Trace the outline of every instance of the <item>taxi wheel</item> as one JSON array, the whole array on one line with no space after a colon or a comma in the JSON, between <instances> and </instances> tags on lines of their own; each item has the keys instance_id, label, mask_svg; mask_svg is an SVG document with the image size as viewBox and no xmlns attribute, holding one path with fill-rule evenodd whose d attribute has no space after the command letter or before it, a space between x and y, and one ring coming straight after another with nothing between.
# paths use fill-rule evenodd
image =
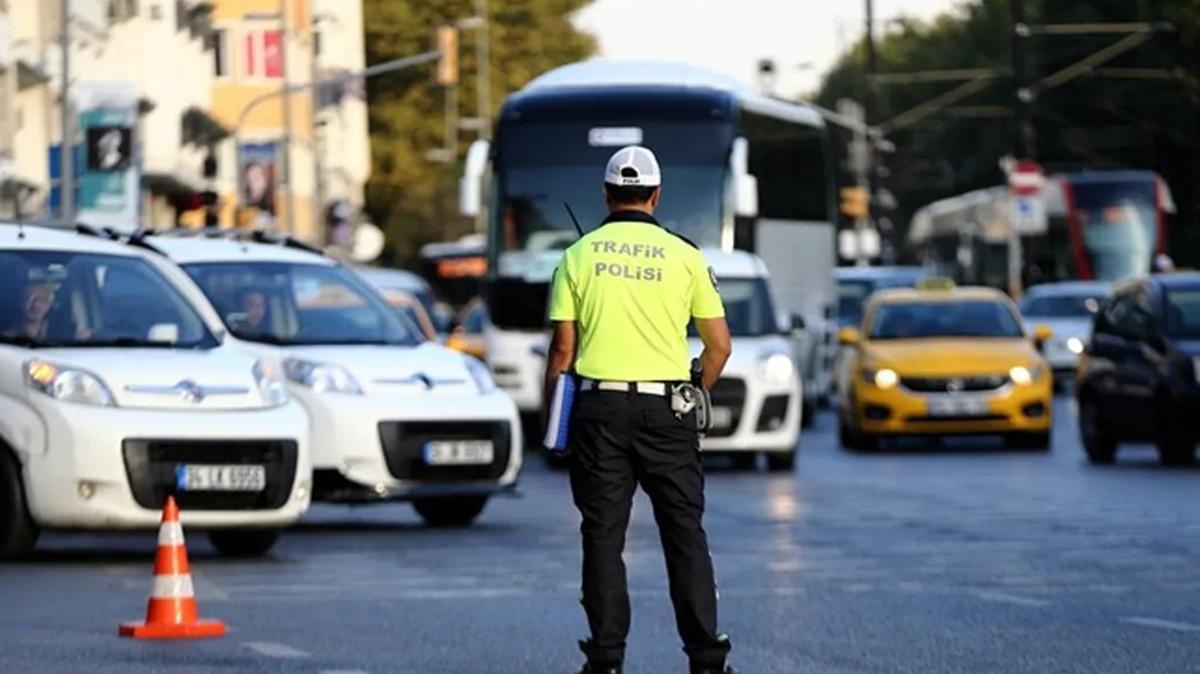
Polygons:
<instances>
[{"instance_id":1,"label":"taxi wheel","mask_svg":"<svg viewBox=\"0 0 1200 674\"><path fill-rule=\"evenodd\" d=\"M413 500L413 507L429 526L436 527L461 527L469 525L476 519L483 510L488 500L488 496L466 496L462 497L432 497Z\"/></svg>"},{"instance_id":2,"label":"taxi wheel","mask_svg":"<svg viewBox=\"0 0 1200 674\"><path fill-rule=\"evenodd\" d=\"M865 434L854 430L847 424L843 422L839 424L839 440L841 445L844 449L861 452L872 451L877 449L879 440L877 436Z\"/></svg>"},{"instance_id":3,"label":"taxi wheel","mask_svg":"<svg viewBox=\"0 0 1200 674\"><path fill-rule=\"evenodd\" d=\"M26 556L33 550L39 532L30 515L25 500L19 465L11 453L0 447L0 561L16 559Z\"/></svg>"},{"instance_id":4,"label":"taxi wheel","mask_svg":"<svg viewBox=\"0 0 1200 674\"><path fill-rule=\"evenodd\" d=\"M1093 403L1087 398L1081 398L1079 404L1079 424L1081 439L1086 453L1091 463L1096 464L1110 464L1114 463L1117 451L1117 443L1103 426L1098 413Z\"/></svg>"},{"instance_id":5,"label":"taxi wheel","mask_svg":"<svg viewBox=\"0 0 1200 674\"><path fill-rule=\"evenodd\" d=\"M767 467L770 472L791 472L794 470L796 461L796 451L786 451L784 452L772 452L766 453Z\"/></svg>"},{"instance_id":6,"label":"taxi wheel","mask_svg":"<svg viewBox=\"0 0 1200 674\"><path fill-rule=\"evenodd\" d=\"M280 531L276 529L230 529L226 530L215 530L207 533L210 541L220 554L230 557L256 557L265 555L276 543L280 535Z\"/></svg>"}]
</instances>

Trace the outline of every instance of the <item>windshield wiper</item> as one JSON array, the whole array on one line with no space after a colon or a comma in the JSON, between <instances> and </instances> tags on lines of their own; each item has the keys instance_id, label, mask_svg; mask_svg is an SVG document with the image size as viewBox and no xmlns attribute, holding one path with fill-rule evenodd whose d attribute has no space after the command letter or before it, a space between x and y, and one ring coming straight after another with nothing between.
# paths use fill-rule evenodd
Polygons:
<instances>
[{"instance_id":1,"label":"windshield wiper","mask_svg":"<svg viewBox=\"0 0 1200 674\"><path fill-rule=\"evenodd\" d=\"M77 348L164 348L168 349L181 348L189 348L189 345L184 345L172 342L147 340L142 338L128 337L120 337L111 339L93 340L84 340L54 344L54 346Z\"/></svg>"},{"instance_id":2,"label":"windshield wiper","mask_svg":"<svg viewBox=\"0 0 1200 674\"><path fill-rule=\"evenodd\" d=\"M47 342L29 337L25 335L0 335L0 343L17 346L21 346L31 348L35 348L56 345Z\"/></svg>"}]
</instances>

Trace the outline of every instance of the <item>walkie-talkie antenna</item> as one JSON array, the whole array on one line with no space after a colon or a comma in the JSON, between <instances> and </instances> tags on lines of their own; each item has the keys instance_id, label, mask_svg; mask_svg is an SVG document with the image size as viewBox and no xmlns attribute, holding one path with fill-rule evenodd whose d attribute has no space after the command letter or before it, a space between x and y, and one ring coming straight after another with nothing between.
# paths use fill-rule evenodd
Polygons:
<instances>
[{"instance_id":1,"label":"walkie-talkie antenna","mask_svg":"<svg viewBox=\"0 0 1200 674\"><path fill-rule=\"evenodd\" d=\"M585 234L580 224L568 203L564 200L563 204L571 219L581 239Z\"/></svg>"}]
</instances>

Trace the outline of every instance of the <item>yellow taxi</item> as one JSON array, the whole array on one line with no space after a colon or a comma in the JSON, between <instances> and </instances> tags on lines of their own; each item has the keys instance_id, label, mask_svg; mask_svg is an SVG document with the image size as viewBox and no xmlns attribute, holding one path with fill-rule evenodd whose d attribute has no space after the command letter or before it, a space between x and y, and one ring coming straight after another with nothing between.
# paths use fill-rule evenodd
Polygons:
<instances>
[{"instance_id":1,"label":"yellow taxi","mask_svg":"<svg viewBox=\"0 0 1200 674\"><path fill-rule=\"evenodd\" d=\"M935 279L912 289L881 290L868 301L860 327L846 327L838 339L848 349L839 376L838 414L841 444L848 449L871 450L885 437L915 435L1002 434L1012 447L1049 450L1052 413L1053 376L1039 348L1051 336L1049 328L1039 327L1027 335L1016 305L1005 295L991 288L961 287Z\"/></svg>"}]
</instances>

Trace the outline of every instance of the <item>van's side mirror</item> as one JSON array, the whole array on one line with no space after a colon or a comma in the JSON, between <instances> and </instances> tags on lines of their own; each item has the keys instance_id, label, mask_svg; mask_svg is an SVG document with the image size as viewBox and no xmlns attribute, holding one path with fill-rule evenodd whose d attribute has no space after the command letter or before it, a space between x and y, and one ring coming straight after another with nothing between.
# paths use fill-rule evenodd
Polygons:
<instances>
[{"instance_id":1,"label":"van's side mirror","mask_svg":"<svg viewBox=\"0 0 1200 674\"><path fill-rule=\"evenodd\" d=\"M801 331L806 329L806 322L802 314L793 314L791 317L791 331L794 332Z\"/></svg>"},{"instance_id":2,"label":"van's side mirror","mask_svg":"<svg viewBox=\"0 0 1200 674\"><path fill-rule=\"evenodd\" d=\"M758 213L758 187L756 177L750 174L748 170L748 159L749 145L747 139L741 137L734 139L731 151L730 160L731 175L733 176L734 200L734 211L736 216L743 217L756 217Z\"/></svg>"},{"instance_id":3,"label":"van's side mirror","mask_svg":"<svg viewBox=\"0 0 1200 674\"><path fill-rule=\"evenodd\" d=\"M1053 336L1053 329L1044 325L1036 325L1033 330L1033 338L1036 345L1041 346Z\"/></svg>"},{"instance_id":4,"label":"van's side mirror","mask_svg":"<svg viewBox=\"0 0 1200 674\"><path fill-rule=\"evenodd\" d=\"M860 341L860 333L858 329L853 327L846 327L841 329L838 335L839 344L846 346L857 346Z\"/></svg>"},{"instance_id":5,"label":"van's side mirror","mask_svg":"<svg viewBox=\"0 0 1200 674\"><path fill-rule=\"evenodd\" d=\"M461 216L476 217L483 211L483 179L486 172L490 151L490 142L486 140L477 140L470 145L466 156L464 166L464 172L459 184L459 208Z\"/></svg>"}]
</instances>

